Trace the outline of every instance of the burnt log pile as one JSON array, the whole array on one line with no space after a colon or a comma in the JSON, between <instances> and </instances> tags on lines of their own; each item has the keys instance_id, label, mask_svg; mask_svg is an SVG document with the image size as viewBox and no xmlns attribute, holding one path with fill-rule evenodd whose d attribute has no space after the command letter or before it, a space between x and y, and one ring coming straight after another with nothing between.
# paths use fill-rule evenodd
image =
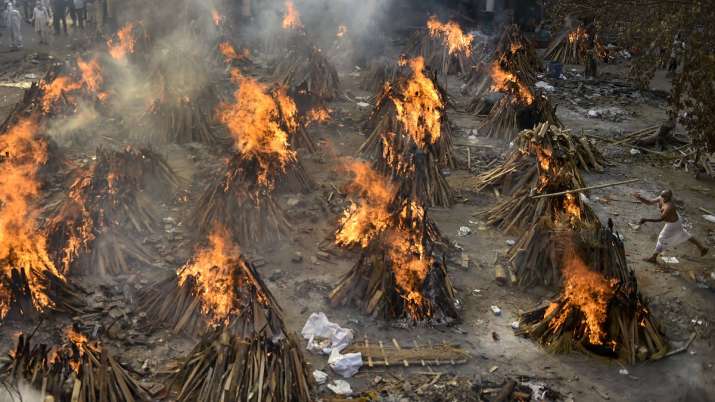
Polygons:
<instances>
[{"instance_id":1,"label":"burnt log pile","mask_svg":"<svg viewBox=\"0 0 715 402\"><path fill-rule=\"evenodd\" d=\"M10 355L10 360L0 367L0 376L4 383L15 389L22 384L28 384L40 393L42 400L89 402L96 401L151 401L156 399L127 368L125 368L99 341L89 341L85 336L70 329L67 333L65 342L52 346L42 343L32 343L32 335L20 334L15 348ZM12 389L7 390L13 395Z\"/></svg>"},{"instance_id":2,"label":"burnt log pile","mask_svg":"<svg viewBox=\"0 0 715 402\"><path fill-rule=\"evenodd\" d=\"M78 168L74 175L66 197L47 211L48 243L53 261L66 272L94 275L112 275L131 272L134 266L151 266L155 259L140 239L158 231L158 213L148 190L173 193L179 185L178 178L160 155L148 149L127 148L123 151L115 151L99 148L96 153L96 160L88 167Z\"/></svg>"}]
</instances>

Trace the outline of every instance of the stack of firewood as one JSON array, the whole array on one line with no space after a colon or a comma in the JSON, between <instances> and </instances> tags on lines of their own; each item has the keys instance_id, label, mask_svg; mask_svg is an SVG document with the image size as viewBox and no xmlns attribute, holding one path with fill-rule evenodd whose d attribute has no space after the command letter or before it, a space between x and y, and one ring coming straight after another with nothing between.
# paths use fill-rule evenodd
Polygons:
<instances>
[{"instance_id":1,"label":"stack of firewood","mask_svg":"<svg viewBox=\"0 0 715 402\"><path fill-rule=\"evenodd\" d=\"M535 224L544 216L548 216L554 222L558 215L568 212L568 207L574 208L574 220L597 221L594 212L575 194L563 194L558 196L534 197L542 195L586 187L576 164L576 157L568 141L563 141L563 132L556 127L543 122L533 130L525 132L523 139L525 149L520 152L536 155L537 176L528 183L530 173L525 173L519 181L523 180L526 185L519 188L510 186L511 197L499 203L486 213L488 223L506 232L525 228ZM478 180L483 183L498 183L500 176L514 171L509 167L500 167ZM520 158L516 155L506 162L513 163Z\"/></svg>"},{"instance_id":2,"label":"stack of firewood","mask_svg":"<svg viewBox=\"0 0 715 402\"><path fill-rule=\"evenodd\" d=\"M300 101L304 96L314 103L320 103L335 99L339 91L339 80L337 71L321 50L306 41L296 41L292 47L280 58L273 72L273 81L287 88L292 97Z\"/></svg>"},{"instance_id":3,"label":"stack of firewood","mask_svg":"<svg viewBox=\"0 0 715 402\"><path fill-rule=\"evenodd\" d=\"M209 184L201 194L189 219L191 227L197 228L197 235L204 237L216 223L229 227L240 244L252 245L267 241L274 241L284 238L291 233L292 227L283 210L274 199L274 190L261 186L257 181L257 161L246 160L235 154L227 163L225 169L215 175L213 182ZM312 188L312 183L300 164L296 163L287 173L277 178L277 188L295 191L302 191Z\"/></svg>"},{"instance_id":4,"label":"stack of firewood","mask_svg":"<svg viewBox=\"0 0 715 402\"><path fill-rule=\"evenodd\" d=\"M542 123L529 130L523 130L515 140L515 147L508 155L503 163L477 176L473 183L475 191L481 191L489 187L494 188L500 194L509 195L527 186L535 186L539 176L536 152L536 145L545 143L552 148L558 148L560 153L572 156L577 167L587 172L593 170L601 172L606 162L602 154L586 137L575 134L568 130ZM541 134L545 127L549 128Z\"/></svg>"},{"instance_id":5,"label":"stack of firewood","mask_svg":"<svg viewBox=\"0 0 715 402\"><path fill-rule=\"evenodd\" d=\"M569 272L568 267L564 271L564 290L561 296L549 304L522 315L517 333L535 340L552 352L560 353L578 350L621 359L630 364L650 359L659 359L667 354L669 346L639 291L634 272L628 268L623 243L619 235L610 228L587 229L571 233L571 240L566 240L565 259L571 253L577 253L584 268L576 274ZM562 260L562 266L570 263Z\"/></svg>"},{"instance_id":6,"label":"stack of firewood","mask_svg":"<svg viewBox=\"0 0 715 402\"><path fill-rule=\"evenodd\" d=\"M533 45L530 40L525 37L518 25L514 24L505 28L498 42L496 50L496 55L498 59L503 59L501 62L505 70L517 74L519 78L529 85L533 85L537 79L537 73L543 71L543 65L542 61L538 56Z\"/></svg>"},{"instance_id":7,"label":"stack of firewood","mask_svg":"<svg viewBox=\"0 0 715 402\"><path fill-rule=\"evenodd\" d=\"M78 168L73 176L73 181L65 198L58 204L51 206L48 211L48 243L52 259L66 271L106 275L129 272L134 264L150 266L154 260L152 253L139 241L139 235L148 235L158 230L158 213L145 190L149 188L171 194L179 185L179 180L161 156L150 150L129 148L120 152L99 148L96 153L96 160L88 167Z\"/></svg>"},{"instance_id":8,"label":"stack of firewood","mask_svg":"<svg viewBox=\"0 0 715 402\"><path fill-rule=\"evenodd\" d=\"M450 324L459 320L455 292L447 274L445 256L438 251L444 244L441 234L420 203L398 191L389 208L390 218L385 228L361 245L361 253L357 263L341 280L331 293L330 298L334 305L354 305L369 315L390 319L405 319L412 322L426 321L435 324ZM344 229L339 226L337 235Z\"/></svg>"},{"instance_id":9,"label":"stack of firewood","mask_svg":"<svg viewBox=\"0 0 715 402\"><path fill-rule=\"evenodd\" d=\"M586 33L580 25L573 31L565 31L561 33L554 38L544 54L544 58L547 60L557 61L563 64L581 64L584 50L584 42Z\"/></svg>"},{"instance_id":10,"label":"stack of firewood","mask_svg":"<svg viewBox=\"0 0 715 402\"><path fill-rule=\"evenodd\" d=\"M0 375L6 384L16 388L21 384L29 384L40 393L40 400L89 402L96 401L147 401L156 400L152 394L98 342L89 342L85 336L75 332L64 344L53 346L38 344L32 345L31 340L32 336L20 335L10 360L0 367Z\"/></svg>"},{"instance_id":11,"label":"stack of firewood","mask_svg":"<svg viewBox=\"0 0 715 402\"><path fill-rule=\"evenodd\" d=\"M421 70L417 76L427 79L431 86L432 92L438 99L439 107L423 111L438 117L433 128L419 126L417 130L406 126L399 116L400 105L422 96L432 96L423 92L409 93L416 86L412 84L416 74L413 70L412 75L402 75L397 82L386 84L377 99L375 107L366 125L371 132L367 139L360 147L358 152L374 160L376 169L391 176L407 187L406 193L413 194L428 205L446 207L452 205L453 195L440 169L454 167L451 127L446 114L447 98L443 90L437 83L434 74L423 74Z\"/></svg>"}]
</instances>

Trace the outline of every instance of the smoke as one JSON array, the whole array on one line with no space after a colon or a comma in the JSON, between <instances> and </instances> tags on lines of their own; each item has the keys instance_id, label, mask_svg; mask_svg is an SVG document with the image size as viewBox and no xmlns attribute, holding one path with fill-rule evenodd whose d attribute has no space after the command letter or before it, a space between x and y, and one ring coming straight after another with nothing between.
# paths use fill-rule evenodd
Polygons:
<instances>
[{"instance_id":1,"label":"smoke","mask_svg":"<svg viewBox=\"0 0 715 402\"><path fill-rule=\"evenodd\" d=\"M0 383L0 402L44 402L41 393L36 390L29 384L23 380L20 380L16 386L4 383Z\"/></svg>"}]
</instances>

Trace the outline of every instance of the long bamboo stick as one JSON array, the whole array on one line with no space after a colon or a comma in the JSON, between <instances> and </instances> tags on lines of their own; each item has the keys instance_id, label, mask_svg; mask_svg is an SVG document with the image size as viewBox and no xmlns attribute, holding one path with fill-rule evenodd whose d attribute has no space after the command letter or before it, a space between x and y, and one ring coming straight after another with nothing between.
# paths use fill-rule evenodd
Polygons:
<instances>
[{"instance_id":1,"label":"long bamboo stick","mask_svg":"<svg viewBox=\"0 0 715 402\"><path fill-rule=\"evenodd\" d=\"M611 187L636 182L641 180L639 179L632 179L624 181L603 184L585 187L569 190L554 193L544 194L529 197L534 199L550 197L585 191L593 189L597 189Z\"/></svg>"}]
</instances>

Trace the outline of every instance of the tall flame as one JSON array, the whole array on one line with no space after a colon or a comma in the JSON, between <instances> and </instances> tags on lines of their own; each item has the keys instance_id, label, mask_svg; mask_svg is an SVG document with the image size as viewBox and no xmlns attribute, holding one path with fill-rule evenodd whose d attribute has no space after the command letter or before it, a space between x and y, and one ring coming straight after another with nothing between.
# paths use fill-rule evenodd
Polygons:
<instances>
[{"instance_id":1,"label":"tall flame","mask_svg":"<svg viewBox=\"0 0 715 402\"><path fill-rule=\"evenodd\" d=\"M274 92L275 98L271 96L266 86L251 78L238 75L239 89L234 92L234 103L221 103L218 108L218 119L227 126L234 139L234 146L243 159L254 160L258 165L259 169L257 179L258 183L269 189L273 187L276 169L284 172L290 164L297 160L297 154L291 147L289 143L289 136L297 126L297 108L294 102L282 91Z\"/></svg>"},{"instance_id":2,"label":"tall flame","mask_svg":"<svg viewBox=\"0 0 715 402\"><path fill-rule=\"evenodd\" d=\"M427 26L430 36L435 37L440 36L447 47L450 55L461 53L467 56L470 56L472 52L472 48L473 34L464 34L460 26L455 21L450 21L446 23L441 23L434 14L427 20Z\"/></svg>"},{"instance_id":3,"label":"tall flame","mask_svg":"<svg viewBox=\"0 0 715 402\"><path fill-rule=\"evenodd\" d=\"M113 38L108 40L107 43L109 53L113 59L120 61L124 61L128 54L134 53L136 42L134 35L134 25L130 22L120 29L117 33L117 38L116 43Z\"/></svg>"},{"instance_id":4,"label":"tall flame","mask_svg":"<svg viewBox=\"0 0 715 402\"><path fill-rule=\"evenodd\" d=\"M589 269L580 257L574 254L566 256L563 272L565 286L563 293L563 298L567 304L549 324L551 328L557 329L564 325L573 311L579 311L584 315L583 323L591 344L598 345L603 343L605 334L603 327L607 317L608 305L614 294L613 284L600 274ZM549 315L557 305L553 304L545 311L545 316Z\"/></svg>"},{"instance_id":5,"label":"tall flame","mask_svg":"<svg viewBox=\"0 0 715 402\"><path fill-rule=\"evenodd\" d=\"M423 285L432 264L432 259L425 250L423 240L424 233L419 227L425 220L425 209L412 200L403 204L399 212L400 222L399 226L390 230L386 243L386 253L390 261L396 284L404 300L406 309L412 318L416 320L430 316L428 300L422 296Z\"/></svg>"},{"instance_id":6,"label":"tall flame","mask_svg":"<svg viewBox=\"0 0 715 402\"><path fill-rule=\"evenodd\" d=\"M236 296L236 290L233 278L234 260L240 258L240 249L229 240L229 235L222 229L215 229L209 236L209 246L198 250L193 260L183 267L179 274L179 286L183 286L190 276L196 282L195 295L200 298L202 311L209 319L212 324L217 324L226 320L232 315L236 315L240 312L235 302Z\"/></svg>"},{"instance_id":7,"label":"tall flame","mask_svg":"<svg viewBox=\"0 0 715 402\"><path fill-rule=\"evenodd\" d=\"M43 311L54 306L47 295L45 286L39 276L41 272L47 271L63 279L46 252L46 237L35 228L38 212L31 204L39 197L40 187L37 178L38 169L47 161L47 144L35 137L39 127L34 119L30 118L20 121L0 137L0 259L0 271L3 281L9 280L13 268L23 270L28 279L29 290L33 305L39 311ZM9 290L0 285L0 318L6 317L13 299Z\"/></svg>"},{"instance_id":8,"label":"tall flame","mask_svg":"<svg viewBox=\"0 0 715 402\"><path fill-rule=\"evenodd\" d=\"M76 62L81 74L81 82L88 92L96 94L99 99L103 101L107 98L108 94L100 90L104 80L97 56L89 61L85 61L78 57Z\"/></svg>"},{"instance_id":9,"label":"tall flame","mask_svg":"<svg viewBox=\"0 0 715 402\"><path fill-rule=\"evenodd\" d=\"M397 188L390 180L373 170L367 162L361 161L351 161L346 163L346 168L355 176L347 189L358 197L358 202L352 201L350 207L344 211L344 215L340 220L339 228L336 233L336 244L343 246L359 245L366 248L371 240L384 231L390 223L390 213L388 208L395 195Z\"/></svg>"},{"instance_id":10,"label":"tall flame","mask_svg":"<svg viewBox=\"0 0 715 402\"><path fill-rule=\"evenodd\" d=\"M420 149L425 149L428 145L436 143L441 134L443 100L433 81L424 74L425 61L421 56L408 61L413 73L401 90L399 96L390 96L395 106L397 117L407 132Z\"/></svg>"},{"instance_id":11,"label":"tall flame","mask_svg":"<svg viewBox=\"0 0 715 402\"><path fill-rule=\"evenodd\" d=\"M292 0L287 0L284 2L285 8L285 13L282 22L282 27L285 29L299 29L304 28L300 18L300 15L294 4Z\"/></svg>"},{"instance_id":12,"label":"tall flame","mask_svg":"<svg viewBox=\"0 0 715 402\"><path fill-rule=\"evenodd\" d=\"M501 92L512 92L516 95L518 100L528 105L531 105L534 99L532 92L524 83L520 81L516 75L502 69L499 61L495 61L491 67L491 75L492 83L491 90Z\"/></svg>"}]
</instances>

